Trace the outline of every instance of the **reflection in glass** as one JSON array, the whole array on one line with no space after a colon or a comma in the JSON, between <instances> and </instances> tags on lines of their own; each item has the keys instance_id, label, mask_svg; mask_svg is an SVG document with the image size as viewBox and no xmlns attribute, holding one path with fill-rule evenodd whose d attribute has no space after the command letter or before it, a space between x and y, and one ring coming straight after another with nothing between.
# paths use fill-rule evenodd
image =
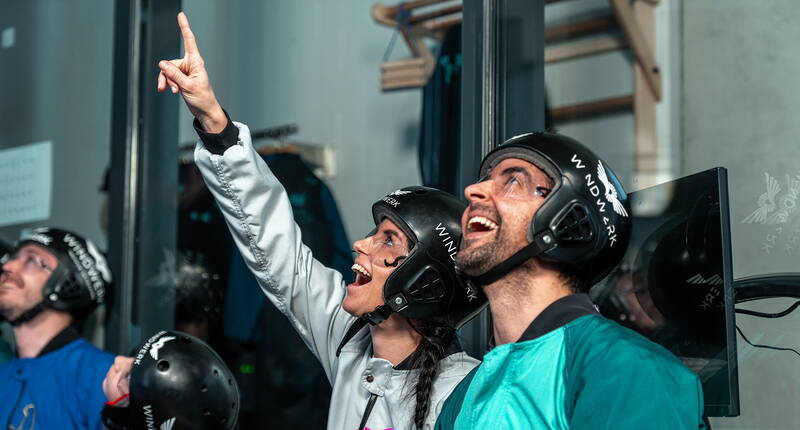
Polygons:
<instances>
[{"instance_id":1,"label":"reflection in glass","mask_svg":"<svg viewBox=\"0 0 800 430\"><path fill-rule=\"evenodd\" d=\"M603 314L663 345L677 356L700 377L705 397L706 414L710 416L729 416L738 414L738 390L733 305L732 272L726 174L725 169L717 168L629 194L633 211L633 231L629 248L622 265L603 282L592 290L593 299Z\"/></svg>"}]
</instances>

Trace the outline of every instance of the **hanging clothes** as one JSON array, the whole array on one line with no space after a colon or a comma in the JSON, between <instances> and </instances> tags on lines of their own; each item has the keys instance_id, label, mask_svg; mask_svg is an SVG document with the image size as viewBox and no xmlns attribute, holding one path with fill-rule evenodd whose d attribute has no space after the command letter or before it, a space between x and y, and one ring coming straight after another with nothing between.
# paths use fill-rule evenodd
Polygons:
<instances>
[{"instance_id":1,"label":"hanging clothes","mask_svg":"<svg viewBox=\"0 0 800 430\"><path fill-rule=\"evenodd\" d=\"M434 71L423 90L422 112L419 151L419 164L423 185L441 189L458 196L464 191L459 188L458 179L460 175L461 120L462 34L462 27L459 23L448 30L443 40ZM555 126L546 96L544 101L545 130L553 130Z\"/></svg>"},{"instance_id":2,"label":"hanging clothes","mask_svg":"<svg viewBox=\"0 0 800 430\"><path fill-rule=\"evenodd\" d=\"M242 342L235 356L242 397L242 426L250 425L257 426L269 421L271 429L325 428L331 393L331 387L321 366L287 319L277 308L266 302L266 298L252 273L247 267L240 253L234 247L231 259L225 313L225 334L227 338ZM288 194L295 222L299 226L303 243L310 248L314 257L323 264L342 273L346 283L353 281L351 248L336 204L330 190L298 155L290 153L276 153L262 157Z\"/></svg>"},{"instance_id":3,"label":"hanging clothes","mask_svg":"<svg viewBox=\"0 0 800 430\"><path fill-rule=\"evenodd\" d=\"M197 168L194 164L180 164L179 169L179 191L177 213L178 218L175 263L175 328L193 335L218 348L222 334L223 308L229 262L233 245L226 224L213 198L205 186Z\"/></svg>"},{"instance_id":4,"label":"hanging clothes","mask_svg":"<svg viewBox=\"0 0 800 430\"><path fill-rule=\"evenodd\" d=\"M354 278L354 274L350 268L353 262L350 243L347 238L337 206L330 190L313 172L299 155L290 153L276 153L262 157L286 190L291 204L295 221L300 228L303 243L310 248L315 258L326 266L338 270L349 284ZM258 316L265 302L265 298L252 274L245 264L240 254L234 248L230 263L230 271L228 279L228 293L225 309L225 336L242 341L248 341L256 338Z\"/></svg>"},{"instance_id":5,"label":"hanging clothes","mask_svg":"<svg viewBox=\"0 0 800 430\"><path fill-rule=\"evenodd\" d=\"M462 64L461 23L450 28L444 38L434 71L423 91L422 114L419 148L419 162L423 185L440 189L459 196L461 192L458 188L461 129L461 76Z\"/></svg>"}]
</instances>

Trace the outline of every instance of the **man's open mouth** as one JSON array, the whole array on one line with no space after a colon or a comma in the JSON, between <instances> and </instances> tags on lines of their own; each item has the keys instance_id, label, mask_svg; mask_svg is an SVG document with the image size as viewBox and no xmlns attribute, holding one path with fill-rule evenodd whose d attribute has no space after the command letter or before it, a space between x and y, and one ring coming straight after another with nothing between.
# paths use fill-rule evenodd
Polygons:
<instances>
[{"instance_id":1,"label":"man's open mouth","mask_svg":"<svg viewBox=\"0 0 800 430\"><path fill-rule=\"evenodd\" d=\"M468 220L467 227L468 232L486 232L498 229L498 224L494 221L488 218L481 216L473 216Z\"/></svg>"}]
</instances>

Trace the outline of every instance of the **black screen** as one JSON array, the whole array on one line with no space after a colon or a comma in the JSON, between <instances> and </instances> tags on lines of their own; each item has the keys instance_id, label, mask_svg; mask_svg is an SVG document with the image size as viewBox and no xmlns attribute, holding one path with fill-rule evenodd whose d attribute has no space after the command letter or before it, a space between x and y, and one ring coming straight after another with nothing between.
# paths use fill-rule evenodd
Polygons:
<instances>
[{"instance_id":1,"label":"black screen","mask_svg":"<svg viewBox=\"0 0 800 430\"><path fill-rule=\"evenodd\" d=\"M698 375L703 385L706 416L736 416L739 412L730 233L726 169L716 168L629 194L633 215L633 230L628 250L620 266L590 292L603 315L639 332L670 350Z\"/></svg>"}]
</instances>

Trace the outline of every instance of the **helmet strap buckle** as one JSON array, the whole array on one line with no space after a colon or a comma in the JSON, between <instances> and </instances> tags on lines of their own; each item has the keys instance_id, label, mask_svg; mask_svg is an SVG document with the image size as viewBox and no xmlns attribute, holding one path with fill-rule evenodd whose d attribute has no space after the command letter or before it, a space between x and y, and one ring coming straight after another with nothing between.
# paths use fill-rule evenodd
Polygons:
<instances>
[{"instance_id":1,"label":"helmet strap buckle","mask_svg":"<svg viewBox=\"0 0 800 430\"><path fill-rule=\"evenodd\" d=\"M13 320L7 321L14 327L19 326L32 320L38 316L42 312L46 309L44 301L40 302L23 313L20 316Z\"/></svg>"}]
</instances>

